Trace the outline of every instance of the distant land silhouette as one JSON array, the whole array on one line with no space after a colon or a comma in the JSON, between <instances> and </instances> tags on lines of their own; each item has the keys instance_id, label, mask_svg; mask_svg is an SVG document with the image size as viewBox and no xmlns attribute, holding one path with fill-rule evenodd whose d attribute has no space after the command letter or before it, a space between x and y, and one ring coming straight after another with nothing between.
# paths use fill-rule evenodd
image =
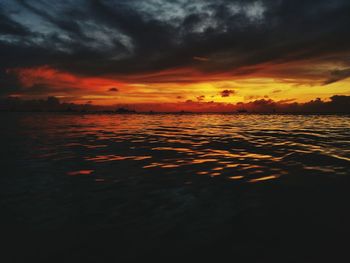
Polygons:
<instances>
[{"instance_id":1,"label":"distant land silhouette","mask_svg":"<svg viewBox=\"0 0 350 263\"><path fill-rule=\"evenodd\" d=\"M225 104L213 102L195 102L169 103L170 107L164 107L159 112L175 112L180 113L203 112L221 112L222 105L226 106L222 112L235 113L306 113L316 113L325 114L329 113L346 114L350 114L350 96L342 95L333 95L328 101L324 101L318 98L305 103L301 103L288 101L274 101L270 99L262 99L249 102L241 102L234 104ZM49 97L46 99L26 100L16 97L0 98L0 112L74 112L93 113L93 112L126 114L139 112L142 113L157 113L150 107L158 105L150 103L134 104L130 110L130 105L116 105L110 106L94 105L90 103L80 104L61 102L57 97ZM188 110L185 106L197 106L194 111ZM176 111L174 108L181 109ZM185 109L180 108L185 107Z\"/></svg>"},{"instance_id":2,"label":"distant land silhouette","mask_svg":"<svg viewBox=\"0 0 350 263\"><path fill-rule=\"evenodd\" d=\"M45 101L44 99L32 100L24 100L19 98L13 97L8 98L0 100L0 111L21 112L91 112L118 113L122 114L129 113L135 113L135 111L124 107L113 107L107 106L93 105L89 103L84 104L80 104L60 102L59 98L53 97L48 97Z\"/></svg>"}]
</instances>

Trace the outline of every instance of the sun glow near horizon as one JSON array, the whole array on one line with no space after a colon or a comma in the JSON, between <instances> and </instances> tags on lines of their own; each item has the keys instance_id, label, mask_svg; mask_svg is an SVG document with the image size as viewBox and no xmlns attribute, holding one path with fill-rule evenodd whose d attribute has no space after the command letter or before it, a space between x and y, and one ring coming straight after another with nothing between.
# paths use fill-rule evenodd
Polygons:
<instances>
[{"instance_id":1,"label":"sun glow near horizon","mask_svg":"<svg viewBox=\"0 0 350 263\"><path fill-rule=\"evenodd\" d=\"M212 75L202 76L202 80L182 81L179 75L180 82L168 82L169 74L166 79L159 78L149 82L132 82L133 77L114 77L110 76L88 77L76 75L67 72L63 72L47 67L30 69L18 69L13 72L19 77L25 92L19 97L31 99L39 96L35 90L41 87L47 87L46 96L54 96L60 98L62 101L83 104L87 102L98 105L133 104L172 104L188 102L233 104L241 102L246 102L265 99L265 100L298 102L302 103L317 98L325 100L334 95L350 95L350 81L346 79L325 85L322 81L317 80L313 81L297 78L281 78L248 76L236 78L211 80Z\"/></svg>"}]
</instances>

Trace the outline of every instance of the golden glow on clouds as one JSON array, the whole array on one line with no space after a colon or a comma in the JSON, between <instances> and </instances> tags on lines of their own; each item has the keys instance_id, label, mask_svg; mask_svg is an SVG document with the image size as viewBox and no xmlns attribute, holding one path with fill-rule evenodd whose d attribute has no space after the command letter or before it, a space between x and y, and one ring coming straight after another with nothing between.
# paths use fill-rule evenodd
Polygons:
<instances>
[{"instance_id":1,"label":"golden glow on clouds","mask_svg":"<svg viewBox=\"0 0 350 263\"><path fill-rule=\"evenodd\" d=\"M276 101L291 100L298 102L305 102L317 98L326 99L336 94L341 95L350 95L350 80L346 79L325 86L321 80L305 80L305 78L298 78L272 77L268 75L269 69L266 65L265 77L251 75L237 78L227 75L217 75L213 74L206 76L190 69L178 69L149 74L135 76L113 77L109 76L99 77L86 77L56 70L46 66L37 68L16 69L11 71L17 74L25 90L24 96L35 96L29 92L36 87L41 86L47 89L44 95L56 96L64 100L77 103L84 103L88 101L98 104L107 105L122 103L136 104L141 103L176 103L191 100L195 102L205 102L232 103L252 101L260 99L272 99ZM221 93L224 89L233 92L224 98ZM320 71L316 67L313 71ZM182 80L177 82L176 78ZM109 91L114 88L118 90ZM283 70L283 64L280 69Z\"/></svg>"}]
</instances>

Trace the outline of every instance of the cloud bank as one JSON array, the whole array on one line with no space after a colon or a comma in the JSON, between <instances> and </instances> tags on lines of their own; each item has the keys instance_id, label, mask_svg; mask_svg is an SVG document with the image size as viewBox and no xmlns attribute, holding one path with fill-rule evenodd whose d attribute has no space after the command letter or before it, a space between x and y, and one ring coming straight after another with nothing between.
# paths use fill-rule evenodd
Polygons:
<instances>
[{"instance_id":1,"label":"cloud bank","mask_svg":"<svg viewBox=\"0 0 350 263\"><path fill-rule=\"evenodd\" d=\"M128 82L138 81L144 83L183 83L246 77L267 77L283 79L295 79L300 81L327 85L349 77L350 65L350 36L347 29L350 24L350 2L346 0L293 0L233 0L208 0L194 1L176 0L172 1L158 0L143 1L139 0L72 0L68 1L32 0L3 0L0 4L0 95L23 90L23 83L17 80L22 70L46 67L59 72L66 72L80 78L111 78ZM47 85L45 89L50 90L52 85Z\"/></svg>"}]
</instances>

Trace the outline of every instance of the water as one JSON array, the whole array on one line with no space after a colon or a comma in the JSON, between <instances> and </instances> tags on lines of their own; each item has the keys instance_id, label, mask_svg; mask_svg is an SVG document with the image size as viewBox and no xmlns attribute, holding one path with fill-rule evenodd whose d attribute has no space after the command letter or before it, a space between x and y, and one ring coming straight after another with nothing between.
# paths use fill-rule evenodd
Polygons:
<instances>
[{"instance_id":1,"label":"water","mask_svg":"<svg viewBox=\"0 0 350 263\"><path fill-rule=\"evenodd\" d=\"M78 262L111 262L143 259L153 256L177 259L190 258L216 259L228 256L246 262L312 262L320 259L340 257L345 245L340 239L350 234L348 201L350 196L350 116L236 115L203 114L191 115L99 115L2 113L1 117L1 151L0 202L2 214L0 222L13 261L32 258L39 262Z\"/></svg>"}]
</instances>

